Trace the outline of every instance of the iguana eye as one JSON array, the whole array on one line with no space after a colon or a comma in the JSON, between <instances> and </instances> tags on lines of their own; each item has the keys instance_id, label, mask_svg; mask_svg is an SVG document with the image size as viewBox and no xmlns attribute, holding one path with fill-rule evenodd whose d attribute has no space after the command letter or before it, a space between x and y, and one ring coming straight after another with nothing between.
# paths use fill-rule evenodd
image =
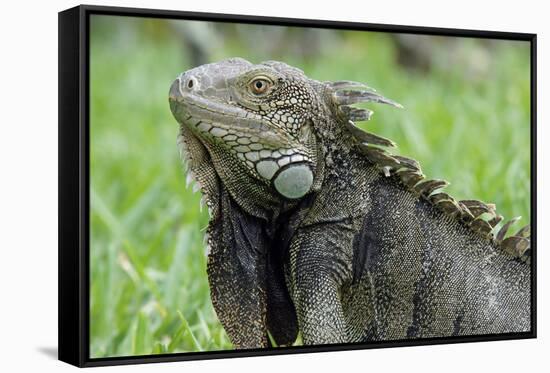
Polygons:
<instances>
[{"instance_id":1,"label":"iguana eye","mask_svg":"<svg viewBox=\"0 0 550 373\"><path fill-rule=\"evenodd\" d=\"M253 79L249 84L249 88L251 92L255 95L263 95L268 92L269 88L274 84L268 78L264 77L260 77Z\"/></svg>"}]
</instances>

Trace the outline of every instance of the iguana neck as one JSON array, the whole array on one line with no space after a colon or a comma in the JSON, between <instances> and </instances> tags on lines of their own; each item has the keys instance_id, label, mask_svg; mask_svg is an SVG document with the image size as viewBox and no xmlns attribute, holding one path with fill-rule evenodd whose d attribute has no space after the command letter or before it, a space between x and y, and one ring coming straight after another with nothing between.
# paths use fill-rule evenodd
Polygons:
<instances>
[{"instance_id":1,"label":"iguana neck","mask_svg":"<svg viewBox=\"0 0 550 373\"><path fill-rule=\"evenodd\" d=\"M267 224L274 224L280 215L293 209L299 204L301 200L290 200L283 198L270 186L252 178L239 161L228 155L223 150L205 143L198 138L185 126L180 126L180 134L178 140L182 155L186 161L188 174L188 182L194 181L201 192L203 201L208 207L211 221L222 215L229 216L228 214L222 214L222 193L227 193L236 205L251 216L262 220Z\"/></svg>"},{"instance_id":2,"label":"iguana neck","mask_svg":"<svg viewBox=\"0 0 550 373\"><path fill-rule=\"evenodd\" d=\"M251 216L261 219L267 222L273 222L281 214L295 207L298 201L287 200L280 197L272 187L258 180L254 180L251 175L247 172L239 161L231 157L227 157L227 153L215 147L210 147L209 151L216 172L223 187L239 207ZM253 183L254 188L248 187Z\"/></svg>"}]
</instances>

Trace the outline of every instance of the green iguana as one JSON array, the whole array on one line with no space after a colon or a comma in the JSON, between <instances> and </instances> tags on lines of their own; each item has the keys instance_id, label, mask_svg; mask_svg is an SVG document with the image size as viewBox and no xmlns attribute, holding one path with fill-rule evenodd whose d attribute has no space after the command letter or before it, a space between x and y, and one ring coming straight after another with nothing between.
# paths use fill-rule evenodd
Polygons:
<instances>
[{"instance_id":1,"label":"green iguana","mask_svg":"<svg viewBox=\"0 0 550 373\"><path fill-rule=\"evenodd\" d=\"M307 78L301 70L280 62L270 61L255 65L236 57L216 63L203 65L181 74L171 86L169 102L173 114L181 126L178 140L190 173L200 188L211 216L207 232L209 249L207 269L213 307L235 348L260 348L270 346L269 332L277 345L292 345L300 331L304 345L530 331L530 226L506 238L512 220L492 235L502 217L496 214L494 205L472 200L458 201L439 190L448 184L443 180L426 180L417 161L388 153L384 148L394 146L394 142L357 128L353 122L369 120L371 111L350 106L361 101L401 106L360 83L349 81L322 82Z\"/></svg>"}]
</instances>

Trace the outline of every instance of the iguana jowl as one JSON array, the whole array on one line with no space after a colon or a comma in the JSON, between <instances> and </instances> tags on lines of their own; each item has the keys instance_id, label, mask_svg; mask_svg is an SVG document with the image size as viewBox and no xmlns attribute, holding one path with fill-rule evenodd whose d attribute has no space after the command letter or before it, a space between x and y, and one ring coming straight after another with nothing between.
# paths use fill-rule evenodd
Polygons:
<instances>
[{"instance_id":1,"label":"iguana jowl","mask_svg":"<svg viewBox=\"0 0 550 373\"><path fill-rule=\"evenodd\" d=\"M426 180L416 161L389 153L383 148L395 145L391 141L361 130L353 122L369 119L371 111L350 106L359 102L376 102L399 106L363 84L349 81L322 82L309 79L298 69L274 60L255 65L238 57L198 67L181 74L170 87L170 108L180 124L179 142L191 175L200 187L211 216L208 231L209 252L207 270L214 309L236 348L269 347L268 331L279 346L294 343L299 330L306 345L378 340L530 331L530 233L529 226L506 238L511 221L492 235L502 217L496 214L494 205L472 200L458 201L439 190L448 184L442 180Z\"/></svg>"}]
</instances>

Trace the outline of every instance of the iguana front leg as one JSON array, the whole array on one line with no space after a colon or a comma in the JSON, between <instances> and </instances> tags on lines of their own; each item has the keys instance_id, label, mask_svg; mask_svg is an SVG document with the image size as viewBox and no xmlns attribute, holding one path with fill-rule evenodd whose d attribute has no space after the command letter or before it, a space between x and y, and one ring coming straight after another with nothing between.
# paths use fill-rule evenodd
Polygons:
<instances>
[{"instance_id":1,"label":"iguana front leg","mask_svg":"<svg viewBox=\"0 0 550 373\"><path fill-rule=\"evenodd\" d=\"M241 349L250 348L263 348L268 347L266 323L266 266L265 255L262 250L265 246L261 225L256 218L242 212L225 190L221 197L221 217L210 223L209 230L209 239L210 251L208 258L207 270L212 302L217 315L235 348Z\"/></svg>"},{"instance_id":2,"label":"iguana front leg","mask_svg":"<svg viewBox=\"0 0 550 373\"><path fill-rule=\"evenodd\" d=\"M349 228L344 223L340 224L336 223L327 225L323 224L300 229L294 239L290 249L290 287L298 318L299 327L301 331L304 344L313 345L339 343L344 343L349 341L340 295L342 286L351 275L350 260L343 260L345 253L349 252L349 248L342 247L343 243L348 241L342 237L350 235Z\"/></svg>"}]
</instances>

